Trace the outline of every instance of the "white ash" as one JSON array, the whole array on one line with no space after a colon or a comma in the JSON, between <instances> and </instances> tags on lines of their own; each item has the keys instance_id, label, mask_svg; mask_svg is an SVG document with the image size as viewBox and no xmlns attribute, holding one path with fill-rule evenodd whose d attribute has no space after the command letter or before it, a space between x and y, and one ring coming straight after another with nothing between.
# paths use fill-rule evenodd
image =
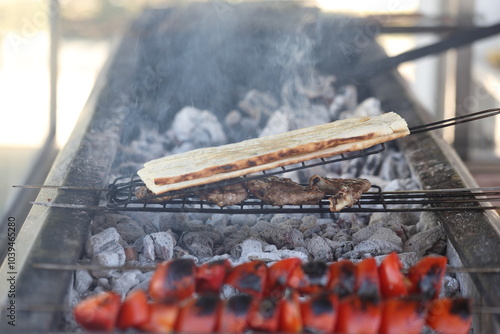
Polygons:
<instances>
[{"instance_id":1,"label":"white ash","mask_svg":"<svg viewBox=\"0 0 500 334\"><path fill-rule=\"evenodd\" d=\"M111 289L123 297L127 296L126 295L132 288L140 283L138 276L142 272L139 270L130 270L113 276L111 280Z\"/></svg>"},{"instance_id":2,"label":"white ash","mask_svg":"<svg viewBox=\"0 0 500 334\"><path fill-rule=\"evenodd\" d=\"M274 97L269 94L253 89L248 92L242 100L238 104L239 109L258 122L262 119L269 117L271 113L279 107L279 103Z\"/></svg>"},{"instance_id":3,"label":"white ash","mask_svg":"<svg viewBox=\"0 0 500 334\"><path fill-rule=\"evenodd\" d=\"M158 232L154 233L144 236L143 241L143 253L146 259L153 261L157 258L163 260L169 260L173 257L174 249L175 244L176 246L176 241L171 232L165 231L167 232Z\"/></svg>"},{"instance_id":4,"label":"white ash","mask_svg":"<svg viewBox=\"0 0 500 334\"><path fill-rule=\"evenodd\" d=\"M206 110L202 110L192 107L185 107L178 112L173 120L171 128L167 135L171 137L173 141L182 145L174 149L174 153L178 153L197 148L207 146L207 144L215 146L226 144L227 140L223 127L220 123L215 115L211 112Z\"/></svg>"},{"instance_id":5,"label":"white ash","mask_svg":"<svg viewBox=\"0 0 500 334\"><path fill-rule=\"evenodd\" d=\"M75 272L74 283L74 289L80 294L86 293L92 284L94 279L93 278L87 270L78 270Z\"/></svg>"},{"instance_id":6,"label":"white ash","mask_svg":"<svg viewBox=\"0 0 500 334\"><path fill-rule=\"evenodd\" d=\"M409 239L405 243L404 247L404 251L409 252L415 252L421 256L424 256L428 254L436 243L446 239L445 233L440 225L430 229L420 232L414 235Z\"/></svg>"}]
</instances>

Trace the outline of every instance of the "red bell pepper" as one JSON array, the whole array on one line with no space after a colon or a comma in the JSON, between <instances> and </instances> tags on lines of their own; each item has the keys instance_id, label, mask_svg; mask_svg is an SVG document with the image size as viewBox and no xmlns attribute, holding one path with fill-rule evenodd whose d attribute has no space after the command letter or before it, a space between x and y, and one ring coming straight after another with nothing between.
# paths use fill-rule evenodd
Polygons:
<instances>
[{"instance_id":1,"label":"red bell pepper","mask_svg":"<svg viewBox=\"0 0 500 334\"><path fill-rule=\"evenodd\" d=\"M225 278L225 283L234 287L240 291L248 294L256 298L260 298L264 293L265 284L267 279L267 267L264 262L255 260L241 264L230 269Z\"/></svg>"},{"instance_id":2,"label":"red bell pepper","mask_svg":"<svg viewBox=\"0 0 500 334\"><path fill-rule=\"evenodd\" d=\"M130 328L136 328L141 325L148 321L149 317L149 311L148 298L146 292L142 290L136 290L129 293L125 299L121 307L118 318L117 324L118 328L124 330Z\"/></svg>"},{"instance_id":3,"label":"red bell pepper","mask_svg":"<svg viewBox=\"0 0 500 334\"><path fill-rule=\"evenodd\" d=\"M392 299L384 300L382 309L382 318L379 331L379 334L419 334L422 332L425 322L426 311L424 306L421 301L415 299L401 298L394 298Z\"/></svg>"},{"instance_id":4,"label":"red bell pepper","mask_svg":"<svg viewBox=\"0 0 500 334\"><path fill-rule=\"evenodd\" d=\"M383 259L378 269L378 273L380 282L381 292L382 296L384 299L396 297L402 297L408 295L408 284L406 281L406 279L401 270L403 266L396 252L392 252Z\"/></svg>"},{"instance_id":5,"label":"red bell pepper","mask_svg":"<svg viewBox=\"0 0 500 334\"><path fill-rule=\"evenodd\" d=\"M289 290L284 294L286 295L281 299L280 312L280 324L279 328L280 332L285 333L299 333L303 332L303 326L300 307L298 292Z\"/></svg>"},{"instance_id":6,"label":"red bell pepper","mask_svg":"<svg viewBox=\"0 0 500 334\"><path fill-rule=\"evenodd\" d=\"M286 287L289 287L289 282L291 277L293 273L298 273L294 270L301 265L301 260L298 258L286 258L275 263L268 268L267 275L267 279L265 291L265 296L270 296L273 298L277 298L281 297ZM292 286L295 282L291 282Z\"/></svg>"},{"instance_id":7,"label":"red bell pepper","mask_svg":"<svg viewBox=\"0 0 500 334\"><path fill-rule=\"evenodd\" d=\"M336 325L339 305L338 297L333 293L324 292L313 295L301 304L301 311L303 326L308 332L319 333L333 333Z\"/></svg>"},{"instance_id":8,"label":"red bell pepper","mask_svg":"<svg viewBox=\"0 0 500 334\"><path fill-rule=\"evenodd\" d=\"M222 286L223 286L226 274L226 273L231 267L231 266L228 260L219 260L205 263L198 267L196 274L196 293L205 293L210 292L215 293L219 293Z\"/></svg>"},{"instance_id":9,"label":"red bell pepper","mask_svg":"<svg viewBox=\"0 0 500 334\"><path fill-rule=\"evenodd\" d=\"M348 260L342 260L330 264L329 269L329 281L327 285L327 289L335 293L341 298L354 294L355 290L356 274L357 269L355 264Z\"/></svg>"},{"instance_id":10,"label":"red bell pepper","mask_svg":"<svg viewBox=\"0 0 500 334\"><path fill-rule=\"evenodd\" d=\"M138 327L141 331L151 333L172 333L174 330L179 311L178 303L150 303L149 306L149 319Z\"/></svg>"},{"instance_id":11,"label":"red bell pepper","mask_svg":"<svg viewBox=\"0 0 500 334\"><path fill-rule=\"evenodd\" d=\"M225 333L236 334L243 333L247 327L247 320L252 300L250 296L243 294L238 295L234 295L223 302L216 327L215 331L218 333Z\"/></svg>"},{"instance_id":12,"label":"red bell pepper","mask_svg":"<svg viewBox=\"0 0 500 334\"><path fill-rule=\"evenodd\" d=\"M340 301L339 306L339 310L335 332L344 333L369 334L377 334L381 322L382 310L382 305L379 300L371 298L364 298L357 296L349 296Z\"/></svg>"},{"instance_id":13,"label":"red bell pepper","mask_svg":"<svg viewBox=\"0 0 500 334\"><path fill-rule=\"evenodd\" d=\"M80 302L73 310L74 317L78 324L87 330L94 331L114 331L121 304L121 300L120 296L113 292L105 292L100 294L90 297Z\"/></svg>"},{"instance_id":14,"label":"red bell pepper","mask_svg":"<svg viewBox=\"0 0 500 334\"><path fill-rule=\"evenodd\" d=\"M260 300L254 299L250 307L247 322L250 329L259 331L270 332L277 332L279 328L280 320L280 304L276 300L269 298L265 298Z\"/></svg>"},{"instance_id":15,"label":"red bell pepper","mask_svg":"<svg viewBox=\"0 0 500 334\"><path fill-rule=\"evenodd\" d=\"M419 298L430 299L435 299L439 297L442 282L446 269L447 260L446 257L440 256L428 256L421 259L418 263L411 267L408 276L411 284L410 291L411 294L418 294Z\"/></svg>"},{"instance_id":16,"label":"red bell pepper","mask_svg":"<svg viewBox=\"0 0 500 334\"><path fill-rule=\"evenodd\" d=\"M219 300L217 296L213 294L205 294L187 301L184 305L181 306L175 328L175 331L179 333L196 333L200 334L207 333L213 333L219 317Z\"/></svg>"},{"instance_id":17,"label":"red bell pepper","mask_svg":"<svg viewBox=\"0 0 500 334\"><path fill-rule=\"evenodd\" d=\"M432 300L428 306L428 313L426 319L426 324L440 334L465 334L469 333L472 321L470 301L465 298L445 298L441 299Z\"/></svg>"},{"instance_id":18,"label":"red bell pepper","mask_svg":"<svg viewBox=\"0 0 500 334\"><path fill-rule=\"evenodd\" d=\"M152 277L149 286L149 294L156 302L173 301L180 301L193 295L196 285L196 272L197 268L193 260L180 258L159 264Z\"/></svg>"},{"instance_id":19,"label":"red bell pepper","mask_svg":"<svg viewBox=\"0 0 500 334\"><path fill-rule=\"evenodd\" d=\"M366 258L357 264L356 278L356 282L355 286L357 295L366 298L380 298L380 285L377 266L375 258Z\"/></svg>"}]
</instances>

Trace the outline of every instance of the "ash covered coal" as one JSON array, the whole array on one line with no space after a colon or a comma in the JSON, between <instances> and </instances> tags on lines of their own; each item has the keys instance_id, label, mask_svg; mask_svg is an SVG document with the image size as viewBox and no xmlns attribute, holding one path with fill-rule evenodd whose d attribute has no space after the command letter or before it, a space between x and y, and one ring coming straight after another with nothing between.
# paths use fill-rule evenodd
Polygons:
<instances>
[{"instance_id":1,"label":"ash covered coal","mask_svg":"<svg viewBox=\"0 0 500 334\"><path fill-rule=\"evenodd\" d=\"M200 263L223 258L238 264L255 258L270 262L295 256L305 261L318 260L330 262L342 259L349 259L356 262L367 257L374 257L379 260L391 252L398 252L404 265L408 268L427 254L444 254L446 244L445 235L439 223L429 213L366 213L298 214L247 214L241 215L182 213L123 212L119 213L102 213L95 217L82 263L109 265L115 266L127 264L139 267L149 266L172 258L189 257ZM312 71L311 76L318 85L300 91L307 103L298 108L291 107L283 96L276 98L265 92L251 89L221 122L209 111L187 106L177 112L170 128L164 132L152 131L145 126L141 127L140 135L128 145L122 147L119 156L126 156L128 161L115 165L111 178L122 175L124 169L138 168L150 158L177 153L204 146L218 145L242 139L241 136L259 136L331 121L351 115L374 115L382 113L379 102L373 97L355 104L355 89L350 86L334 89L331 85L331 78ZM403 155L394 143L389 143L382 153L314 168L286 175L300 181L316 174L332 177L363 177L387 190L411 190L419 188ZM89 272L77 271L73 293L76 300L103 290L112 289L123 295L147 285L151 276L147 270L94 270ZM445 279L449 288L445 293L449 295L457 291L457 281L451 275Z\"/></svg>"}]
</instances>

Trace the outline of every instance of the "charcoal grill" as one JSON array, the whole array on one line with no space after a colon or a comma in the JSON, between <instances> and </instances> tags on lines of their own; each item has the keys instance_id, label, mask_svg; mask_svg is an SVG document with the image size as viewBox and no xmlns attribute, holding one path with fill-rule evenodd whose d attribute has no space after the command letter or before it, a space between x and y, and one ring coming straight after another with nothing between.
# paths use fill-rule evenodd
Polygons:
<instances>
[{"instance_id":1,"label":"charcoal grill","mask_svg":"<svg viewBox=\"0 0 500 334\"><path fill-rule=\"evenodd\" d=\"M128 117L136 115L150 125L162 119L161 127L168 127L173 113L182 106L193 103L202 108L226 110L235 103L238 90L250 88L263 81L264 88L273 91L276 78L280 78L280 69L273 64L257 64L254 59L267 47L266 38L274 38L278 32L292 36L297 31L295 22L305 22L302 28L318 42L314 48L316 66L327 73L368 63L386 57L382 49L372 40L358 53L347 59L339 45L350 40L352 27L364 25L364 20L336 16L297 6L272 6L266 10L258 9L253 18L238 26L234 33L252 32L250 41L260 49L243 48L242 44L226 45L230 49L250 53L250 57L235 60L224 53L217 54L211 49L203 50L203 54L186 52L190 39L198 30L195 21L203 27L202 38L221 31L225 25L234 25L233 19L221 20L221 12L208 5L195 5L187 7L146 11L133 23L103 72L68 143L57 158L45 184L67 187L59 189L42 189L37 199L40 203L52 203L63 207L33 206L16 241L17 250L13 268L7 261L3 263L2 272L16 277L15 298L9 297L8 288L2 287L3 319L7 316L6 307L12 299L16 307L16 331L60 331L61 311L72 277L72 272L64 269L77 263L89 231L89 225L95 212L100 209L101 189L107 189L109 174L119 144L128 142L137 130ZM492 210L485 211L475 207L470 210L433 210L442 222L450 243L449 255L452 265L470 267L500 267L500 217ZM477 185L453 149L431 131L397 140L424 189L418 196L433 204L436 200L430 195L434 189L464 189L468 196L477 190ZM384 110L396 110L412 127L428 123L431 117L412 96L396 71L386 71L357 85L361 95L374 96L380 99ZM478 273L464 275L463 282L466 292L482 305L499 306L498 274ZM182 71L203 75L210 88L213 78L206 74L207 69L197 63L201 56L207 56L209 65L224 63L229 73L223 71L224 85L235 90L202 89L192 83L198 79L185 79ZM498 318L481 313L475 320L475 330L479 332L494 332L498 327ZM156 56L172 57L178 71L154 66ZM392 194L382 194L375 189L362 200L376 199L388 203ZM61 265L60 270L49 269L39 264L55 263ZM5 322L1 322L2 333L14 329ZM156 72L156 85L144 73ZM108 198L111 206L120 203L120 198ZM255 11L250 5L233 10ZM458 194L451 190L446 195L454 199ZM307 207L290 208L303 212ZM182 56L175 59L176 51ZM216 51L221 45L213 45Z\"/></svg>"}]
</instances>

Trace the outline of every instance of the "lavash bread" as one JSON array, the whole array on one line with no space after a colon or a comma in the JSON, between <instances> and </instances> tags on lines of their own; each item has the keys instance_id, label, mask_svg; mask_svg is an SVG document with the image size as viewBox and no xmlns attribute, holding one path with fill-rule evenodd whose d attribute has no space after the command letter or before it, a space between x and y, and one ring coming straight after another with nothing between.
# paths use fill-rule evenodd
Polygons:
<instances>
[{"instance_id":1,"label":"lavash bread","mask_svg":"<svg viewBox=\"0 0 500 334\"><path fill-rule=\"evenodd\" d=\"M375 145L408 135L409 131L405 120L395 113L391 112L372 117L360 117L341 120L316 126L299 129L283 133L215 147L203 148L165 157L147 162L138 174L149 190L156 194L161 194L166 192L220 181L261 171L314 159L327 157L368 148Z\"/></svg>"}]
</instances>

